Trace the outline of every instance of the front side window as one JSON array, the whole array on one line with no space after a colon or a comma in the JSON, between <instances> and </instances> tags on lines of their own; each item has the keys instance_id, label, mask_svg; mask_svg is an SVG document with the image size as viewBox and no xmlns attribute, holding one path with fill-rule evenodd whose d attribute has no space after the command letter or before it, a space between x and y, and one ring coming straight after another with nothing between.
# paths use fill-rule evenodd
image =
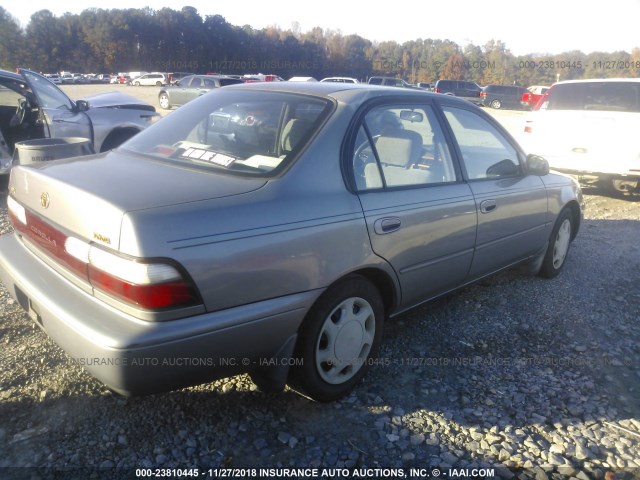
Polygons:
<instances>
[{"instance_id":1,"label":"front side window","mask_svg":"<svg viewBox=\"0 0 640 480\"><path fill-rule=\"evenodd\" d=\"M363 123L358 131L353 152L353 167L356 185L359 190L413 186L421 186L456 181L456 176L449 150L436 118L430 106L423 105L413 106L392 105L373 108L365 115Z\"/></svg>"},{"instance_id":2,"label":"front side window","mask_svg":"<svg viewBox=\"0 0 640 480\"><path fill-rule=\"evenodd\" d=\"M443 106L443 110L460 149L464 166L469 180L490 179L520 175L521 170L517 151L505 137L490 123L479 115L466 109Z\"/></svg>"},{"instance_id":3,"label":"front side window","mask_svg":"<svg viewBox=\"0 0 640 480\"><path fill-rule=\"evenodd\" d=\"M191 81L194 77L192 76L187 76L183 78L176 84L179 86L185 88L183 87L187 87L190 85Z\"/></svg>"},{"instance_id":4,"label":"front side window","mask_svg":"<svg viewBox=\"0 0 640 480\"><path fill-rule=\"evenodd\" d=\"M260 91L244 91L229 89L215 89L209 94L182 107L165 120L133 137L123 148L171 162L193 165L243 175L270 176L280 165L284 166L301 148L312 135L332 109L332 104L327 100L295 94Z\"/></svg>"},{"instance_id":5,"label":"front side window","mask_svg":"<svg viewBox=\"0 0 640 480\"><path fill-rule=\"evenodd\" d=\"M73 102L54 84L44 77L29 71L21 70L21 72L26 78L37 97L41 107L49 109L73 110L74 106Z\"/></svg>"}]
</instances>

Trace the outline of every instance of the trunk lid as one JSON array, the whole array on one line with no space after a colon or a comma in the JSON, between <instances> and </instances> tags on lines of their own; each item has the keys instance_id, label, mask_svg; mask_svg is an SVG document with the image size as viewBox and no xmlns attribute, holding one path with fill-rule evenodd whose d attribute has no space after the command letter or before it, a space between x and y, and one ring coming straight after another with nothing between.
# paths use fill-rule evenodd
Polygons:
<instances>
[{"instance_id":1,"label":"trunk lid","mask_svg":"<svg viewBox=\"0 0 640 480\"><path fill-rule=\"evenodd\" d=\"M9 190L11 196L21 204L45 220L80 238L98 242L118 251L123 218L125 213L245 194L260 188L267 182L263 179L242 178L184 166L129 153L112 151L101 155L75 158L16 167L12 169Z\"/></svg>"}]
</instances>

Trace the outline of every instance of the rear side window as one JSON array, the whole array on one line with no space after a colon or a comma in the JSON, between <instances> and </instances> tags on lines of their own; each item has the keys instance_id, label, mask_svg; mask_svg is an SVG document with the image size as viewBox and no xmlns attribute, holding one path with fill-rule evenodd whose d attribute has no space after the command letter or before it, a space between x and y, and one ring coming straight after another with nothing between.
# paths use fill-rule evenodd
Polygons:
<instances>
[{"instance_id":1,"label":"rear side window","mask_svg":"<svg viewBox=\"0 0 640 480\"><path fill-rule=\"evenodd\" d=\"M548 98L542 106L540 110L583 110L606 111L640 112L640 83L632 82L582 82L555 85L549 92Z\"/></svg>"},{"instance_id":2,"label":"rear side window","mask_svg":"<svg viewBox=\"0 0 640 480\"><path fill-rule=\"evenodd\" d=\"M353 164L356 184L359 190L428 185L457 181L450 153L436 117L430 106L424 105L406 106L390 105L377 107L367 113L357 136L353 152Z\"/></svg>"}]
</instances>

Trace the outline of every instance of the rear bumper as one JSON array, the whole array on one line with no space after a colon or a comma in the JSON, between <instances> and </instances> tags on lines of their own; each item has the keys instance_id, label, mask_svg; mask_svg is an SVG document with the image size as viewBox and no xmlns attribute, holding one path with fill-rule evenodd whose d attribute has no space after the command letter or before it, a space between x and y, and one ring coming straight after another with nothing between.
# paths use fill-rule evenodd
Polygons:
<instances>
[{"instance_id":1,"label":"rear bumper","mask_svg":"<svg viewBox=\"0 0 640 480\"><path fill-rule=\"evenodd\" d=\"M56 343L68 353L72 361L80 365L111 389L123 394L134 395L162 392L258 369L264 365L273 365L269 362L294 337L307 311L321 292L317 291L306 292L229 309L166 322L147 322L131 317L108 306L68 282L25 248L15 234L0 236L0 278L9 292Z\"/></svg>"}]
</instances>

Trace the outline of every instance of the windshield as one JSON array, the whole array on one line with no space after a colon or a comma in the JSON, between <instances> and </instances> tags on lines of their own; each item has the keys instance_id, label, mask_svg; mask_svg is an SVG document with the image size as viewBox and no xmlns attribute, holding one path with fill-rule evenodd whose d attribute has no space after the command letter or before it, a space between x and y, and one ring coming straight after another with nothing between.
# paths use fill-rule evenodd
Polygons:
<instances>
[{"instance_id":1,"label":"windshield","mask_svg":"<svg viewBox=\"0 0 640 480\"><path fill-rule=\"evenodd\" d=\"M300 150L330 111L331 103L327 100L301 95L276 92L236 90L225 88L216 90L181 107L164 120L140 133L127 142L124 148L165 160L202 166L247 175L269 176L282 166Z\"/></svg>"}]
</instances>

